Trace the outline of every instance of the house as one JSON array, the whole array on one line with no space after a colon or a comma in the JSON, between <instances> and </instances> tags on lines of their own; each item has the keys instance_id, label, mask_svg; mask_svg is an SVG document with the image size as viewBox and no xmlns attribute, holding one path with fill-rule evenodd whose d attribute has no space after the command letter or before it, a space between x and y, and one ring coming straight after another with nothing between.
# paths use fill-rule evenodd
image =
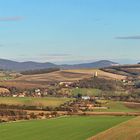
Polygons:
<instances>
[{"instance_id":1,"label":"house","mask_svg":"<svg viewBox=\"0 0 140 140\"><path fill-rule=\"evenodd\" d=\"M41 96L41 90L39 89L35 89L35 93L37 96Z\"/></svg>"},{"instance_id":2,"label":"house","mask_svg":"<svg viewBox=\"0 0 140 140\"><path fill-rule=\"evenodd\" d=\"M15 97L19 96L15 94L11 96Z\"/></svg>"},{"instance_id":3,"label":"house","mask_svg":"<svg viewBox=\"0 0 140 140\"><path fill-rule=\"evenodd\" d=\"M21 94L17 97L21 97L22 98L26 96L23 94Z\"/></svg>"},{"instance_id":4,"label":"house","mask_svg":"<svg viewBox=\"0 0 140 140\"><path fill-rule=\"evenodd\" d=\"M90 100L90 97L88 96L82 96L82 99L85 100Z\"/></svg>"},{"instance_id":5,"label":"house","mask_svg":"<svg viewBox=\"0 0 140 140\"><path fill-rule=\"evenodd\" d=\"M72 82L60 82L59 85L64 87L68 87L72 84L74 83Z\"/></svg>"}]
</instances>

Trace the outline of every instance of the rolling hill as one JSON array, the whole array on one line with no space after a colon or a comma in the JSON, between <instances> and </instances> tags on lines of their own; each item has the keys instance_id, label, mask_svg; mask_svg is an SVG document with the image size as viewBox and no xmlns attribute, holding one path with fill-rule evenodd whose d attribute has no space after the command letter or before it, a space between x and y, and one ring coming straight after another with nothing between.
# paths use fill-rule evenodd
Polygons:
<instances>
[{"instance_id":1,"label":"rolling hill","mask_svg":"<svg viewBox=\"0 0 140 140\"><path fill-rule=\"evenodd\" d=\"M35 70L40 69L54 68L67 69L74 69L89 68L99 68L108 67L113 65L117 65L119 63L111 62L113 61L103 60L90 63L85 63L70 65L67 64L63 65L58 65L48 62L43 63L30 61L24 62L20 62L3 59L0 59L0 69L6 70L19 71Z\"/></svg>"},{"instance_id":2,"label":"rolling hill","mask_svg":"<svg viewBox=\"0 0 140 140\"><path fill-rule=\"evenodd\" d=\"M117 74L123 75L126 76L138 77L136 78L140 77L140 64L136 64L132 65L124 65L114 66L103 68L100 69L106 72Z\"/></svg>"},{"instance_id":3,"label":"rolling hill","mask_svg":"<svg viewBox=\"0 0 140 140\"><path fill-rule=\"evenodd\" d=\"M29 61L25 62L18 62L4 59L0 59L0 69L9 70L20 71L33 70L38 69L53 68L58 66L52 63L47 62L45 63L41 63Z\"/></svg>"}]
</instances>

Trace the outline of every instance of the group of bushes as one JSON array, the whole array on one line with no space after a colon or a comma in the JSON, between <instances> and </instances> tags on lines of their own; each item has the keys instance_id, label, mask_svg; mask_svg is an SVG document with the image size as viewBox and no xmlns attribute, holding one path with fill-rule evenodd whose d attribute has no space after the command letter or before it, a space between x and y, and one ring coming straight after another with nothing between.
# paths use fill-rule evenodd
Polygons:
<instances>
[{"instance_id":1,"label":"group of bushes","mask_svg":"<svg viewBox=\"0 0 140 140\"><path fill-rule=\"evenodd\" d=\"M48 73L58 71L61 69L59 68L47 68L49 69L45 69L31 70L21 72L21 74L25 75L29 75L40 74Z\"/></svg>"},{"instance_id":2,"label":"group of bushes","mask_svg":"<svg viewBox=\"0 0 140 140\"><path fill-rule=\"evenodd\" d=\"M86 88L94 88L99 89L105 91L111 91L109 90L113 91L119 89L120 89L124 86L121 84L121 82L115 80L111 80L102 78L94 77L96 78L84 79L77 82L72 85L73 87Z\"/></svg>"}]
</instances>

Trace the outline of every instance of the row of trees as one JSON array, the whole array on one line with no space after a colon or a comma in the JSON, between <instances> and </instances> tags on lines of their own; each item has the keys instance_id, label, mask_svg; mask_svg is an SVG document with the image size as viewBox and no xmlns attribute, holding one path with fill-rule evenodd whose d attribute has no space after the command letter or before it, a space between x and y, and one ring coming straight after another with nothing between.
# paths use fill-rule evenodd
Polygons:
<instances>
[{"instance_id":1,"label":"row of trees","mask_svg":"<svg viewBox=\"0 0 140 140\"><path fill-rule=\"evenodd\" d=\"M123 87L122 83L118 81L114 80L110 80L102 78L95 77L95 78L86 79L80 80L80 81L73 84L72 83L72 87L87 88L93 88L100 89L104 91L110 91L110 90L112 91L120 89L124 88Z\"/></svg>"},{"instance_id":2,"label":"row of trees","mask_svg":"<svg viewBox=\"0 0 140 140\"><path fill-rule=\"evenodd\" d=\"M29 75L40 74L48 73L58 71L61 69L59 68L47 68L49 69L45 69L31 70L21 72L21 74L25 75Z\"/></svg>"}]
</instances>

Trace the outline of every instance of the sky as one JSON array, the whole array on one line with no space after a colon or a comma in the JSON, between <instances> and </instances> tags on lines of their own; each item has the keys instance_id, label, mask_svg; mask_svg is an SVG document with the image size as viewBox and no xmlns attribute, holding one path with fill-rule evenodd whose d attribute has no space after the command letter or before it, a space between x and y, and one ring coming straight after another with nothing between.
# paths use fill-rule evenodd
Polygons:
<instances>
[{"instance_id":1,"label":"sky","mask_svg":"<svg viewBox=\"0 0 140 140\"><path fill-rule=\"evenodd\" d=\"M140 17L139 19L140 11L140 0L0 0L0 58L1 58L19 61L36 61L43 62L66 63L80 63L90 61L94 61L104 59L112 60L117 62L124 63L135 63L139 62L140 58L139 51L140 53Z\"/></svg>"}]
</instances>

